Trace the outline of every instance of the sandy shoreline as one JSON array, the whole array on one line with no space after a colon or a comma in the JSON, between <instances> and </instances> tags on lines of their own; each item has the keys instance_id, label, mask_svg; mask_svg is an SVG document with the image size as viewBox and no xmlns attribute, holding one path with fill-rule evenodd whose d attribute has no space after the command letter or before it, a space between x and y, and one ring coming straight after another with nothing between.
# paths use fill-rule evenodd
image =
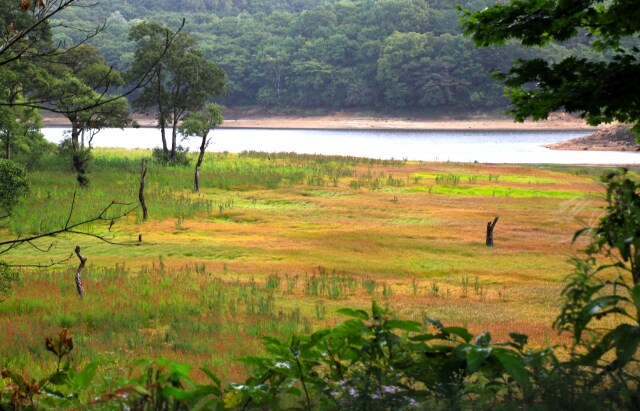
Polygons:
<instances>
[{"instance_id":1,"label":"sandy shoreline","mask_svg":"<svg viewBox=\"0 0 640 411\"><path fill-rule=\"evenodd\" d=\"M437 117L433 118L370 117L344 113L338 113L322 116L280 116L246 115L230 113L220 128L291 129L343 130L393 130L416 131L576 131L584 131L588 136L559 143L547 145L546 147L555 150L624 151L638 151L638 144L624 144L605 138L595 138L592 133L605 131L607 126L602 126L598 128L587 125L585 121L576 117L560 113L551 115L549 119L544 121L517 123L508 117L488 116L477 116L462 118ZM69 127L69 122L63 116L48 114L43 119L45 127ZM136 116L135 121L139 127L151 128L156 127L156 118Z\"/></svg>"},{"instance_id":2,"label":"sandy shoreline","mask_svg":"<svg viewBox=\"0 0 640 411\"><path fill-rule=\"evenodd\" d=\"M546 121L518 123L507 117L489 117L482 116L459 119L443 117L431 119L415 118L383 117L368 117L337 113L332 115L322 116L262 116L234 117L226 118L221 128L312 129L373 130L377 129L384 130L489 130L581 130L592 131L596 129L587 125L583 120L568 116L558 115L553 117ZM69 123L63 116L47 115L43 118L45 127L69 127ZM152 117L136 117L135 120L140 127L156 127L156 120Z\"/></svg>"}]
</instances>

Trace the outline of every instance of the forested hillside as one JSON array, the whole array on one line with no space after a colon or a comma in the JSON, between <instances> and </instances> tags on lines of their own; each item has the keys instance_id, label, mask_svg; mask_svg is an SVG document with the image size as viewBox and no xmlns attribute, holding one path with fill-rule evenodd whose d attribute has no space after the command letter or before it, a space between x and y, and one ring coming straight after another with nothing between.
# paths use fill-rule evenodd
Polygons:
<instances>
[{"instance_id":1,"label":"forested hillside","mask_svg":"<svg viewBox=\"0 0 640 411\"><path fill-rule=\"evenodd\" d=\"M227 106L259 106L280 111L296 108L327 110L346 109L415 110L427 113L450 113L458 111L503 109L506 104L501 85L491 78L489 69L507 69L515 59L525 56L560 58L577 49L585 55L592 52L577 41L544 49L524 49L516 45L487 49L474 49L472 41L461 34L454 2L438 0L157 0L108 0L94 7L75 7L64 15L64 25L55 29L56 39L71 44L85 34L78 27L90 29L106 21L108 28L92 40L100 49L109 63L119 70L126 70L133 59L133 43L128 40L129 29L140 20L154 20L175 29L186 19L185 30L197 39L206 56L224 68L228 75L228 93L223 102ZM457 1L463 8L478 9L496 2L491 0Z\"/></svg>"}]
</instances>

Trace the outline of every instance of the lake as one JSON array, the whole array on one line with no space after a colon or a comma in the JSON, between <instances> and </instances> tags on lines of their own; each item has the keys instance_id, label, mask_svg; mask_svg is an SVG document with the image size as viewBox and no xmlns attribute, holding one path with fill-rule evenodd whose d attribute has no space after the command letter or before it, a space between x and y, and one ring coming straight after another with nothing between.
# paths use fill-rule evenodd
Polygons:
<instances>
[{"instance_id":1,"label":"lake","mask_svg":"<svg viewBox=\"0 0 640 411\"><path fill-rule=\"evenodd\" d=\"M379 130L312 130L290 129L244 129L224 128L215 130L211 135L213 139L208 151L239 153L245 151L284 152L365 157L380 159L402 159L426 161L440 161L494 163L602 164L640 164L640 153L630 152L562 151L546 149L542 145L583 136L590 133L583 131L401 131ZM161 145L160 132L154 128L103 129L94 139L93 147L152 148ZM50 127L42 129L47 140L58 143L62 140L65 129ZM199 146L198 138L180 143L192 151L197 151Z\"/></svg>"}]
</instances>

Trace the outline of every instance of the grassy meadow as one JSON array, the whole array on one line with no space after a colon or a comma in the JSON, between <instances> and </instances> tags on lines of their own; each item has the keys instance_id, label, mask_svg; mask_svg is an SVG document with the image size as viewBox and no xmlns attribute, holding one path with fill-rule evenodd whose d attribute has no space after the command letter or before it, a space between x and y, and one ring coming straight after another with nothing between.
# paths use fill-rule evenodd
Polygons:
<instances>
[{"instance_id":1,"label":"grassy meadow","mask_svg":"<svg viewBox=\"0 0 640 411\"><path fill-rule=\"evenodd\" d=\"M488 330L499 340L512 330L528 334L537 347L564 341L552 328L565 275L572 269L567 261L581 246L570 242L575 230L598 220L604 188L599 182L600 168L403 162L289 154L243 153L208 153L201 174L201 194L192 193L192 167L163 167L150 162L145 193L151 219L143 223L140 209L115 223L108 234L108 224L93 224L88 229L121 245L110 245L91 237L66 235L37 241L38 248L51 248L46 254L27 244L2 256L12 264L30 265L68 258L78 244L88 260L83 276L86 298L80 301L75 289L76 256L50 269L22 268L22 281L11 298L0 304L0 364L39 375L56 367L48 362L43 340L66 326L73 331L76 361L102 360L115 376L137 357L163 357L210 368L226 379L240 379L247 372L236 358L261 352L260 336L305 332L343 320L334 312L341 307L369 307L373 298L407 318L435 317L451 325L465 325L475 332ZM30 172L31 193L0 237L6 239L60 228L68 218L73 192L78 191L71 223L96 215L113 200L136 204L141 160L151 152L95 149L88 190L78 189L71 166L51 157ZM484 245L486 223L498 215L494 249Z\"/></svg>"}]
</instances>

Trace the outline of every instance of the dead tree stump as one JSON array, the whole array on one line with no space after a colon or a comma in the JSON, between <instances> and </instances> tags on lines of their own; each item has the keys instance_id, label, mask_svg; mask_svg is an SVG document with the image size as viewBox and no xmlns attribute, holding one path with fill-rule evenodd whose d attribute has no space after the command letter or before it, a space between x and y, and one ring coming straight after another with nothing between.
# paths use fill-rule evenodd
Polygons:
<instances>
[{"instance_id":1,"label":"dead tree stump","mask_svg":"<svg viewBox=\"0 0 640 411\"><path fill-rule=\"evenodd\" d=\"M76 245L75 252L79 259L80 263L75 276L75 280L77 288L77 292L82 300L84 296L84 289L82 285L81 279L81 275L87 260L88 259L82 256L80 247Z\"/></svg>"},{"instance_id":2,"label":"dead tree stump","mask_svg":"<svg viewBox=\"0 0 640 411\"><path fill-rule=\"evenodd\" d=\"M495 218L492 223L490 220L487 224L486 235L486 246L492 247L494 245L493 238L493 232L496 225L498 221L499 217L495 217Z\"/></svg>"},{"instance_id":3,"label":"dead tree stump","mask_svg":"<svg viewBox=\"0 0 640 411\"><path fill-rule=\"evenodd\" d=\"M145 183L145 179L147 171L147 168L145 159L142 159L141 176L139 191L139 200L143 213L143 221L146 221L148 218L148 212L145 201L144 193Z\"/></svg>"}]
</instances>

